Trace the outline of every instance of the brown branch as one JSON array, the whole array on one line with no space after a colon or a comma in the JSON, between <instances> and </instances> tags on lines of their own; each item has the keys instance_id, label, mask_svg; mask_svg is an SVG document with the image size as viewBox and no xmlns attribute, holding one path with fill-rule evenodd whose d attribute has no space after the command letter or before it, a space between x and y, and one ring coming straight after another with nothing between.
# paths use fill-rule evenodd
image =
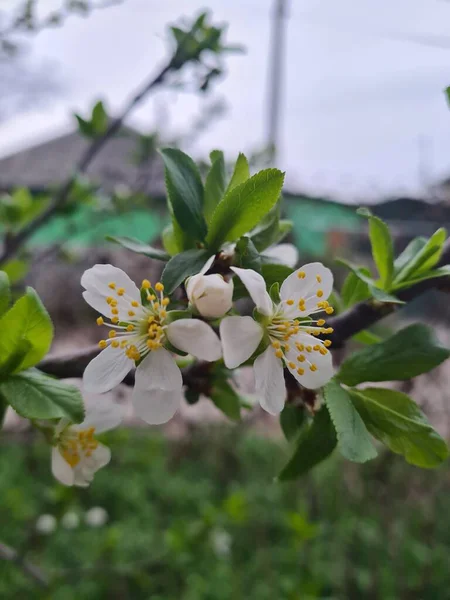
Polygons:
<instances>
[{"instance_id":1,"label":"brown branch","mask_svg":"<svg viewBox=\"0 0 450 600\"><path fill-rule=\"evenodd\" d=\"M41 569L23 557L14 549L0 541L0 559L6 560L15 564L28 576L31 578L42 587L48 587L49 583L48 579Z\"/></svg>"}]
</instances>

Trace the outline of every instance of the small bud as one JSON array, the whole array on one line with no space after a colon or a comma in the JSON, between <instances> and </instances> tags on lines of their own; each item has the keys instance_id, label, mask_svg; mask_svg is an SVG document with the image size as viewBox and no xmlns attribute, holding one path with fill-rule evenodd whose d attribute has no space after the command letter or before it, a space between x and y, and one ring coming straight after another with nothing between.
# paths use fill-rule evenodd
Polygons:
<instances>
[{"instance_id":1,"label":"small bud","mask_svg":"<svg viewBox=\"0 0 450 600\"><path fill-rule=\"evenodd\" d=\"M191 302L202 316L209 318L217 318L221 317L231 309L232 304L233 288L234 288L232 279L228 282L220 275L216 274L208 275L197 274L187 280L186 287L186 292L190 302Z\"/></svg>"}]
</instances>

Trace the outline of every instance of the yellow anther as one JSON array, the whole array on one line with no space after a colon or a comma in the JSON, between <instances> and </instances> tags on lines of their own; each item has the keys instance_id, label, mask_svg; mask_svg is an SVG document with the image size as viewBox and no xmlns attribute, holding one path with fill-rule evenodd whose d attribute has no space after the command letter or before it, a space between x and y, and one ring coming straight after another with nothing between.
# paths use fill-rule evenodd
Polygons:
<instances>
[{"instance_id":1,"label":"yellow anther","mask_svg":"<svg viewBox=\"0 0 450 600\"><path fill-rule=\"evenodd\" d=\"M328 352L328 350L324 347L322 346L319 351L321 355L326 355Z\"/></svg>"},{"instance_id":2,"label":"yellow anther","mask_svg":"<svg viewBox=\"0 0 450 600\"><path fill-rule=\"evenodd\" d=\"M297 370L298 375L303 375L304 373L304 369L300 367Z\"/></svg>"},{"instance_id":3,"label":"yellow anther","mask_svg":"<svg viewBox=\"0 0 450 600\"><path fill-rule=\"evenodd\" d=\"M109 288L114 290L116 288L116 284L113 282L109 283L108 286Z\"/></svg>"},{"instance_id":4,"label":"yellow anther","mask_svg":"<svg viewBox=\"0 0 450 600\"><path fill-rule=\"evenodd\" d=\"M117 316L119 313L118 309L116 308L112 308L111 311L112 315L113 315Z\"/></svg>"},{"instance_id":5,"label":"yellow anther","mask_svg":"<svg viewBox=\"0 0 450 600\"><path fill-rule=\"evenodd\" d=\"M142 288L147 289L151 288L151 282L149 280L145 279L142 282Z\"/></svg>"},{"instance_id":6,"label":"yellow anther","mask_svg":"<svg viewBox=\"0 0 450 600\"><path fill-rule=\"evenodd\" d=\"M98 342L98 346L102 349L104 349L107 347L107 343L106 340L101 340Z\"/></svg>"},{"instance_id":7,"label":"yellow anther","mask_svg":"<svg viewBox=\"0 0 450 600\"><path fill-rule=\"evenodd\" d=\"M96 321L97 325L100 326L104 324L104 321L102 317L98 317Z\"/></svg>"},{"instance_id":8,"label":"yellow anther","mask_svg":"<svg viewBox=\"0 0 450 600\"><path fill-rule=\"evenodd\" d=\"M117 340L115 340L111 342L111 346L114 348L118 348L120 344L119 343Z\"/></svg>"},{"instance_id":9,"label":"yellow anther","mask_svg":"<svg viewBox=\"0 0 450 600\"><path fill-rule=\"evenodd\" d=\"M298 355L297 357L297 361L301 363L305 361L306 360L304 355Z\"/></svg>"},{"instance_id":10,"label":"yellow anther","mask_svg":"<svg viewBox=\"0 0 450 600\"><path fill-rule=\"evenodd\" d=\"M326 340L323 342L326 347L330 347L332 344L331 340Z\"/></svg>"},{"instance_id":11,"label":"yellow anther","mask_svg":"<svg viewBox=\"0 0 450 600\"><path fill-rule=\"evenodd\" d=\"M111 322L114 324L117 324L119 322L119 318L116 316L115 316L111 318Z\"/></svg>"},{"instance_id":12,"label":"yellow anther","mask_svg":"<svg viewBox=\"0 0 450 600\"><path fill-rule=\"evenodd\" d=\"M279 349L280 347L280 342L276 341L273 341L272 343L272 347L276 349Z\"/></svg>"},{"instance_id":13,"label":"yellow anther","mask_svg":"<svg viewBox=\"0 0 450 600\"><path fill-rule=\"evenodd\" d=\"M139 303L137 301L133 300L131 303L131 306L134 307L139 307Z\"/></svg>"},{"instance_id":14,"label":"yellow anther","mask_svg":"<svg viewBox=\"0 0 450 600\"><path fill-rule=\"evenodd\" d=\"M276 350L275 355L277 358L281 358L283 357L283 353L281 349L277 349L279 350Z\"/></svg>"},{"instance_id":15,"label":"yellow anther","mask_svg":"<svg viewBox=\"0 0 450 600\"><path fill-rule=\"evenodd\" d=\"M333 314L334 310L332 307L327 307L325 310L326 314L330 315Z\"/></svg>"},{"instance_id":16,"label":"yellow anther","mask_svg":"<svg viewBox=\"0 0 450 600\"><path fill-rule=\"evenodd\" d=\"M288 365L290 369L294 369L296 368L296 364L293 362L289 362Z\"/></svg>"},{"instance_id":17,"label":"yellow anther","mask_svg":"<svg viewBox=\"0 0 450 600\"><path fill-rule=\"evenodd\" d=\"M155 290L160 292L164 290L164 285L162 283L158 282L157 282L155 286Z\"/></svg>"},{"instance_id":18,"label":"yellow anther","mask_svg":"<svg viewBox=\"0 0 450 600\"><path fill-rule=\"evenodd\" d=\"M165 310L161 310L159 314L162 319L166 318L167 316L167 312Z\"/></svg>"},{"instance_id":19,"label":"yellow anther","mask_svg":"<svg viewBox=\"0 0 450 600\"><path fill-rule=\"evenodd\" d=\"M312 350L312 348L309 344L307 347L306 345L306 350L307 352L311 352Z\"/></svg>"},{"instance_id":20,"label":"yellow anther","mask_svg":"<svg viewBox=\"0 0 450 600\"><path fill-rule=\"evenodd\" d=\"M132 317L135 316L135 312L131 310L128 311L128 316Z\"/></svg>"},{"instance_id":21,"label":"yellow anther","mask_svg":"<svg viewBox=\"0 0 450 600\"><path fill-rule=\"evenodd\" d=\"M320 319L317 321L317 325L321 327L324 325L325 325L325 321L324 319Z\"/></svg>"},{"instance_id":22,"label":"yellow anther","mask_svg":"<svg viewBox=\"0 0 450 600\"><path fill-rule=\"evenodd\" d=\"M305 348L304 345L297 342L295 343L297 344L295 344L298 351L300 352L304 351Z\"/></svg>"},{"instance_id":23,"label":"yellow anther","mask_svg":"<svg viewBox=\"0 0 450 600\"><path fill-rule=\"evenodd\" d=\"M117 300L113 299L110 304L113 308L117 307L118 303Z\"/></svg>"},{"instance_id":24,"label":"yellow anther","mask_svg":"<svg viewBox=\"0 0 450 600\"><path fill-rule=\"evenodd\" d=\"M170 302L170 299L168 298L163 298L161 304L166 307Z\"/></svg>"},{"instance_id":25,"label":"yellow anther","mask_svg":"<svg viewBox=\"0 0 450 600\"><path fill-rule=\"evenodd\" d=\"M276 327L277 331L284 331L286 328L287 327L283 324L280 325Z\"/></svg>"},{"instance_id":26,"label":"yellow anther","mask_svg":"<svg viewBox=\"0 0 450 600\"><path fill-rule=\"evenodd\" d=\"M300 279L304 279L306 277L306 273L303 271L299 271L297 274L298 278Z\"/></svg>"},{"instance_id":27,"label":"yellow anther","mask_svg":"<svg viewBox=\"0 0 450 600\"><path fill-rule=\"evenodd\" d=\"M147 299L150 301L154 302L156 300L156 296L153 294L150 295L149 296L148 294Z\"/></svg>"},{"instance_id":28,"label":"yellow anther","mask_svg":"<svg viewBox=\"0 0 450 600\"><path fill-rule=\"evenodd\" d=\"M154 307L157 311L160 307L160 306L159 302L154 302Z\"/></svg>"},{"instance_id":29,"label":"yellow anther","mask_svg":"<svg viewBox=\"0 0 450 600\"><path fill-rule=\"evenodd\" d=\"M284 347L284 351L287 352L290 350L290 346L289 344L285 344Z\"/></svg>"},{"instance_id":30,"label":"yellow anther","mask_svg":"<svg viewBox=\"0 0 450 600\"><path fill-rule=\"evenodd\" d=\"M127 327L127 331L130 332L134 331L134 326L130 324Z\"/></svg>"},{"instance_id":31,"label":"yellow anther","mask_svg":"<svg viewBox=\"0 0 450 600\"><path fill-rule=\"evenodd\" d=\"M110 296L106 298L106 300L107 304L111 304L113 302L114 298Z\"/></svg>"},{"instance_id":32,"label":"yellow anther","mask_svg":"<svg viewBox=\"0 0 450 600\"><path fill-rule=\"evenodd\" d=\"M315 351L319 351L320 349L320 344L319 346L318 344L314 346L313 349Z\"/></svg>"},{"instance_id":33,"label":"yellow anther","mask_svg":"<svg viewBox=\"0 0 450 600\"><path fill-rule=\"evenodd\" d=\"M310 366L310 370L313 372L317 371L317 366L315 364L311 364Z\"/></svg>"},{"instance_id":34,"label":"yellow anther","mask_svg":"<svg viewBox=\"0 0 450 600\"><path fill-rule=\"evenodd\" d=\"M292 299L288 299L286 302L287 305L292 306L294 304L294 300Z\"/></svg>"},{"instance_id":35,"label":"yellow anther","mask_svg":"<svg viewBox=\"0 0 450 600\"><path fill-rule=\"evenodd\" d=\"M324 293L323 290L319 289L316 293L317 297L323 297Z\"/></svg>"},{"instance_id":36,"label":"yellow anther","mask_svg":"<svg viewBox=\"0 0 450 600\"><path fill-rule=\"evenodd\" d=\"M120 288L117 290L117 294L120 296L123 296L125 294L125 290L124 288Z\"/></svg>"},{"instance_id":37,"label":"yellow anther","mask_svg":"<svg viewBox=\"0 0 450 600\"><path fill-rule=\"evenodd\" d=\"M321 276L317 275L316 278L317 282L320 283L322 282L322 280Z\"/></svg>"},{"instance_id":38,"label":"yellow anther","mask_svg":"<svg viewBox=\"0 0 450 600\"><path fill-rule=\"evenodd\" d=\"M330 334L332 334L334 331L335 330L331 327L330 327L326 329L325 333Z\"/></svg>"},{"instance_id":39,"label":"yellow anther","mask_svg":"<svg viewBox=\"0 0 450 600\"><path fill-rule=\"evenodd\" d=\"M111 330L108 335L109 338L111 339L116 337L116 335L117 335L115 330Z\"/></svg>"}]
</instances>

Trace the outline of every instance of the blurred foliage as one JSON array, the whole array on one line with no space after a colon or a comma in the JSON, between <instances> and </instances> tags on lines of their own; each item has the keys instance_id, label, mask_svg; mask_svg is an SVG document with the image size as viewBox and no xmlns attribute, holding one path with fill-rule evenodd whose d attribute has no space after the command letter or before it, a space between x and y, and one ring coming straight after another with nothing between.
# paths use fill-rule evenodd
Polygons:
<instances>
[{"instance_id":1,"label":"blurred foliage","mask_svg":"<svg viewBox=\"0 0 450 600\"><path fill-rule=\"evenodd\" d=\"M448 549L450 544L450 529L446 515L449 480L445 473L415 470L403 463L402 459L387 452L363 468L331 460L298 484L274 484L272 477L285 460L285 451L277 443L250 435L244 438L235 432L216 430L173 442L146 431L120 430L106 439L114 449L113 463L100 473L91 488L81 491L56 485L49 471L49 448L39 441L15 445L3 440L0 452L1 540L22 551L53 578L51 590L41 591L14 564L0 562L0 598L105 599L199 600L280 599L299 600L351 598L444 600L449 597ZM109 518L105 526L91 528L85 522L86 511L95 506L106 508ZM34 530L38 516L47 513L57 517L57 531L46 536ZM79 527L65 530L61 518L71 512L81 517Z\"/></svg>"}]
</instances>

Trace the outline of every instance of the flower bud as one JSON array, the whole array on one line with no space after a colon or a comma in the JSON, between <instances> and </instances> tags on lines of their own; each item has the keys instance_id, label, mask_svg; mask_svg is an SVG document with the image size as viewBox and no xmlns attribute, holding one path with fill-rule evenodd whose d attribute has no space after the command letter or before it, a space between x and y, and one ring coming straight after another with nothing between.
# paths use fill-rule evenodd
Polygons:
<instances>
[{"instance_id":1,"label":"flower bud","mask_svg":"<svg viewBox=\"0 0 450 600\"><path fill-rule=\"evenodd\" d=\"M186 291L189 301L198 311L203 316L209 318L219 318L229 311L232 305L233 288L234 287L232 279L228 282L219 274L205 275L200 273L189 278L186 284Z\"/></svg>"}]
</instances>

